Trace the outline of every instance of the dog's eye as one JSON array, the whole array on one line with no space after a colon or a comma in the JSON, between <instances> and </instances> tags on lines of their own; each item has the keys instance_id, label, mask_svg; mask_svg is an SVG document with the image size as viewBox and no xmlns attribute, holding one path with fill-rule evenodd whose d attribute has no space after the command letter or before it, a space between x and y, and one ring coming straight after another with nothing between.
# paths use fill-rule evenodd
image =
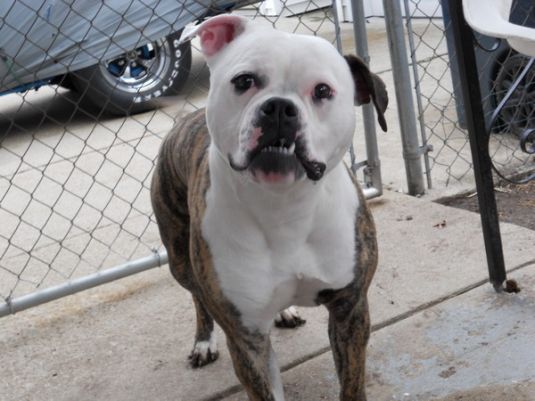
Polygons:
<instances>
[{"instance_id":1,"label":"dog's eye","mask_svg":"<svg viewBox=\"0 0 535 401\"><path fill-rule=\"evenodd\" d=\"M333 91L328 85L324 83L319 83L321 84L316 85L314 89L313 96L314 100L331 99L333 96Z\"/></svg>"},{"instance_id":2,"label":"dog's eye","mask_svg":"<svg viewBox=\"0 0 535 401\"><path fill-rule=\"evenodd\" d=\"M230 81L234 86L238 94L242 94L257 84L257 78L255 75L248 73L244 73L236 76Z\"/></svg>"}]
</instances>

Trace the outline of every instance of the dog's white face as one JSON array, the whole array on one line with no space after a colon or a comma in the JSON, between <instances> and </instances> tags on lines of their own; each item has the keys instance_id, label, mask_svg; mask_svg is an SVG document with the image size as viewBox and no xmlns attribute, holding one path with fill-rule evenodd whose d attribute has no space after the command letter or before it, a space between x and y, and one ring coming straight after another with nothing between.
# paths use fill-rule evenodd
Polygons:
<instances>
[{"instance_id":1,"label":"dog's white face","mask_svg":"<svg viewBox=\"0 0 535 401\"><path fill-rule=\"evenodd\" d=\"M236 16L227 15L210 19L199 27L196 33L200 36L202 49L210 70L210 90L206 109L208 127L213 143L237 174L243 175L262 185L277 188L289 186L300 180L319 180L341 160L351 143L355 127L355 82L347 62L328 41L317 37L285 33Z\"/></svg>"}]
</instances>

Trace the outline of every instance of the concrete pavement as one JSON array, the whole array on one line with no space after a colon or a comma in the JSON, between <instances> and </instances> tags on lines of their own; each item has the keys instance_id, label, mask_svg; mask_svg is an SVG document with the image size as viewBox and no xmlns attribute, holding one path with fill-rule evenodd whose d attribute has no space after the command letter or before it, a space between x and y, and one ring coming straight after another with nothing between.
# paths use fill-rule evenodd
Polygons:
<instances>
[{"instance_id":1,"label":"concrete pavement","mask_svg":"<svg viewBox=\"0 0 535 401\"><path fill-rule=\"evenodd\" d=\"M496 294L486 282L486 265L478 215L388 191L384 197L371 202L379 231L380 265L370 292L370 305L374 327L368 355L368 386L371 400L428 400L449 395L457 391L475 391L482 386L529 386L523 382L535 381L535 352L532 345L535 268L535 231L508 224L502 225L507 264L523 289L519 294ZM186 360L193 342L194 314L189 295L177 286L164 268L151 271L5 318L0 321L0 344L3 372L0 378L0 400L173 400L177 401L242 400L222 336L219 331L221 357L216 363L200 370L190 369ZM301 308L308 324L296 330L273 330L273 341L282 369L288 400L336 400L337 382L328 347L325 311L321 308Z\"/></svg>"}]
</instances>

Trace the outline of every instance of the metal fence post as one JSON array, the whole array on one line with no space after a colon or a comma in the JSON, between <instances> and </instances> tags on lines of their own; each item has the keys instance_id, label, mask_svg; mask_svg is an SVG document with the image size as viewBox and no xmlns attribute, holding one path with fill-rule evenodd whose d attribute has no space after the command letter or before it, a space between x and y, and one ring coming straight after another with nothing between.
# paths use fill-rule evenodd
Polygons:
<instances>
[{"instance_id":1,"label":"metal fence post","mask_svg":"<svg viewBox=\"0 0 535 401\"><path fill-rule=\"evenodd\" d=\"M364 172L365 183L367 187L374 187L378 192L373 196L380 196L382 193L382 183L380 163L376 135L375 118L373 108L371 104L367 104L363 106L363 117L364 129L366 140L366 146L367 160ZM352 0L353 29L357 55L362 58L368 66L370 59L368 49L365 12L362 0Z\"/></svg>"},{"instance_id":2,"label":"metal fence post","mask_svg":"<svg viewBox=\"0 0 535 401\"><path fill-rule=\"evenodd\" d=\"M420 133L423 149L426 149L423 153L426 179L427 179L427 188L432 189L431 167L430 166L429 153L434 148L428 143L424 118L424 108L422 104L421 80L419 76L416 49L414 42L414 37L412 23L412 18L410 16L409 0L404 0L404 7L406 18L406 24L408 32L408 40L412 64L413 75L415 82L416 99L418 112L418 120L420 128Z\"/></svg>"},{"instance_id":3,"label":"metal fence post","mask_svg":"<svg viewBox=\"0 0 535 401\"><path fill-rule=\"evenodd\" d=\"M419 195L425 192L423 171L421 161L422 149L419 145L415 111L413 102L411 82L409 70L409 63L406 49L401 6L399 0L383 0L386 27L393 72L403 150L407 179L408 189L409 195Z\"/></svg>"}]
</instances>

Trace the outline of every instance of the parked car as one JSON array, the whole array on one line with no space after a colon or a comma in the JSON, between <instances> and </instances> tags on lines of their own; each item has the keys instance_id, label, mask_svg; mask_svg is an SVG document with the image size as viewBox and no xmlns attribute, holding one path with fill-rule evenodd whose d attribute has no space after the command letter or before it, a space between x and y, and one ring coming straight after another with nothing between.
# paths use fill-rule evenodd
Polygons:
<instances>
[{"instance_id":1,"label":"parked car","mask_svg":"<svg viewBox=\"0 0 535 401\"><path fill-rule=\"evenodd\" d=\"M80 95L81 101L113 114L124 115L146 110L155 106L154 98L177 93L187 79L191 64L191 48L189 42L180 43L182 29L188 24L251 2L239 1L230 3L226 0L194 0L186 3L174 0L1 0L0 5L0 95L36 89L43 85L56 84L76 90Z\"/></svg>"}]
</instances>

